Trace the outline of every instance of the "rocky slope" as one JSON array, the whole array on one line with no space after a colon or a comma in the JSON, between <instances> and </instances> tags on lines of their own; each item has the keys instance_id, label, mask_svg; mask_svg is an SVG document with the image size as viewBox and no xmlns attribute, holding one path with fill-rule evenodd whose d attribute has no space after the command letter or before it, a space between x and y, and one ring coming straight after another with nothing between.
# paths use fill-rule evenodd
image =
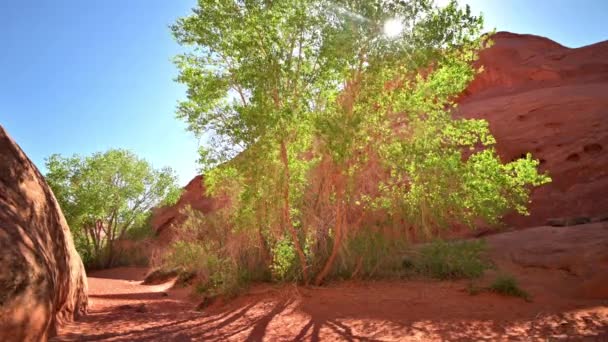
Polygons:
<instances>
[{"instance_id":1,"label":"rocky slope","mask_svg":"<svg viewBox=\"0 0 608 342\"><path fill-rule=\"evenodd\" d=\"M69 228L53 194L40 173L19 147L0 126L0 341L43 341L55 334L59 326L86 312L87 306L87 287L85 271L80 258L75 249Z\"/></svg>"},{"instance_id":2,"label":"rocky slope","mask_svg":"<svg viewBox=\"0 0 608 342\"><path fill-rule=\"evenodd\" d=\"M507 162L530 152L541 161L541 170L549 172L554 182L538 189L532 194L531 215L527 217L511 215L506 218L507 223L520 227L525 227L543 224L549 217L595 216L608 213L608 146L608 41L580 48L570 49L546 38L536 36L499 32L493 36L494 45L482 52L478 62L484 69L459 99L460 105L455 115L464 117L483 118L489 121L491 130L498 142L497 149L503 161ZM193 208L207 212L217 205L213 200L205 197L200 175L189 183L180 201L176 206L159 210L153 225L160 231L183 218L178 211L189 203Z\"/></svg>"}]
</instances>

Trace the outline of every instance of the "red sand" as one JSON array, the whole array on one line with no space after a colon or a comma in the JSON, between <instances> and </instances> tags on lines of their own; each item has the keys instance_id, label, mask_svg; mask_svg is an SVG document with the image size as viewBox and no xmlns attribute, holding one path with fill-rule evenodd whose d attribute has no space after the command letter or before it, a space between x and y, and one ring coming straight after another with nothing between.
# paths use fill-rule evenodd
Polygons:
<instances>
[{"instance_id":1,"label":"red sand","mask_svg":"<svg viewBox=\"0 0 608 342\"><path fill-rule=\"evenodd\" d=\"M90 304L90 315L61 329L57 341L281 341L318 341L322 340L369 341L485 340L492 341L508 340L543 341L548 337L561 338L587 336L590 340L608 341L608 300L568 300L552 291L541 293L531 292L534 302L487 293L471 296L466 291L467 282L401 281L361 282L341 282L322 288L305 288L286 285L281 287L265 285L255 286L249 293L223 305L217 304L202 312L191 310L197 302L187 297L187 290L167 290L168 296L161 295L171 284L147 286L140 284L147 270L139 268L119 268L93 273L89 276Z\"/></svg>"}]
</instances>

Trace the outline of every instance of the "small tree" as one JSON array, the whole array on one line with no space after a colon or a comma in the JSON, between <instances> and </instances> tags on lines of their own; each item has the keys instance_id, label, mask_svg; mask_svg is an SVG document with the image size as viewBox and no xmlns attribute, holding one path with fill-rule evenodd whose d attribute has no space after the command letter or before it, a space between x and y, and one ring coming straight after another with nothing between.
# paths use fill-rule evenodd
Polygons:
<instances>
[{"instance_id":1,"label":"small tree","mask_svg":"<svg viewBox=\"0 0 608 342\"><path fill-rule=\"evenodd\" d=\"M547 182L548 178L537 173L537 163L530 157L505 165L501 163L493 149L494 140L484 120L456 120L451 117L455 97L465 89L476 73L472 65L486 42L481 35L482 18L472 15L468 7L460 8L454 1L442 8L434 6L432 0L334 0L282 0L278 1L200 0L192 15L179 19L172 29L179 43L194 47L193 52L176 57L180 73L178 81L188 86L188 99L179 104L177 115L188 122L190 129L198 134L206 133L210 139L201 156L208 172L207 184L211 190L222 188L222 184L232 184L235 214L227 226L231 229L257 229L270 246L294 247L304 283L315 273L315 283L320 284L331 271L346 238L356 232L357 224L366 213L381 210L390 217L404 218L408 226L430 234L433 228L458 223L472 224L478 219L495 222L511 208L525 214L530 186ZM367 177L366 171L373 166L378 169L376 177ZM362 188L361 182L372 184Z\"/></svg>"},{"instance_id":2,"label":"small tree","mask_svg":"<svg viewBox=\"0 0 608 342\"><path fill-rule=\"evenodd\" d=\"M66 157L55 154L46 159L47 172L46 178L58 201L75 238L77 248L87 266L108 267L113 265L115 256L114 241L127 237L127 233L146 224L151 208L160 204L169 204L176 201L179 195L179 190L176 186L176 177L171 169L154 170L147 161L137 158L133 153L123 150L110 150L104 153L97 153L87 157L78 156Z\"/></svg>"}]
</instances>

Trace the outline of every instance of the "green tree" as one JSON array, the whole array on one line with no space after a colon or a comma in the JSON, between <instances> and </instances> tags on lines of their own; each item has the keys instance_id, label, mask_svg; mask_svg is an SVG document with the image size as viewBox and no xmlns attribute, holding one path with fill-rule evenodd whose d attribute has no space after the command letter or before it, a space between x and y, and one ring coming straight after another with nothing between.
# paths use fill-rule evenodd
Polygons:
<instances>
[{"instance_id":1,"label":"green tree","mask_svg":"<svg viewBox=\"0 0 608 342\"><path fill-rule=\"evenodd\" d=\"M494 223L511 208L525 214L530 186L547 182L549 178L536 173L537 162L530 157L505 165L501 163L493 149L494 140L484 120L458 120L451 117L455 97L463 91L477 73L471 64L488 41L481 36L482 18L472 15L468 7L460 8L454 1L440 9L430 0L333 0L250 0L200 0L191 15L179 19L171 30L180 44L193 47L192 52L177 56L176 63L180 70L177 80L188 87L188 98L178 105L177 116L188 123L190 130L209 139L201 154L201 160L207 173L206 181L210 191L226 191L228 183L235 199L233 220L227 223L229 229L258 229L262 245L289 247L284 238L289 237L295 249L303 281L308 283L311 272L316 274L315 283L320 284L332 270L343 244L370 211L383 211L390 217L404 217L412 228L431 234L433 228L458 223L473 224L478 218ZM369 177L369 169L378 169L374 177Z\"/></svg>"},{"instance_id":2,"label":"green tree","mask_svg":"<svg viewBox=\"0 0 608 342\"><path fill-rule=\"evenodd\" d=\"M180 190L176 185L176 178L172 170L168 168L156 170L146 161L137 157L129 151L112 149L104 153L98 153L85 157L79 156L65 157L55 154L46 159L47 174L46 179L58 201L74 236L77 248L88 267L110 267L115 261L114 242L127 236L130 231L146 225L151 209L160 204L170 204L178 199Z\"/></svg>"}]
</instances>

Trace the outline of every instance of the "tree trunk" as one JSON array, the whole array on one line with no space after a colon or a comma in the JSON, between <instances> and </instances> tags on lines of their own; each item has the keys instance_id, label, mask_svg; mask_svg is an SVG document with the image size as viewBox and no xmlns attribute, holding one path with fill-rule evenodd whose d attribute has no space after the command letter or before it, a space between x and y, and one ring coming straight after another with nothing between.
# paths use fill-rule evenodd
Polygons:
<instances>
[{"instance_id":1,"label":"tree trunk","mask_svg":"<svg viewBox=\"0 0 608 342\"><path fill-rule=\"evenodd\" d=\"M108 254L106 264L106 268L110 268L112 266L113 262L114 251L113 246L113 240L108 240L107 245Z\"/></svg>"},{"instance_id":2,"label":"tree trunk","mask_svg":"<svg viewBox=\"0 0 608 342\"><path fill-rule=\"evenodd\" d=\"M289 189L289 185L290 177L288 161L287 149L284 139L281 142L281 158L284 168L284 180L283 195L284 199L283 212L284 221L290 233L297 253L300 261L303 278L305 284L309 284L306 257L300 244L296 230L291 219L290 212Z\"/></svg>"},{"instance_id":3,"label":"tree trunk","mask_svg":"<svg viewBox=\"0 0 608 342\"><path fill-rule=\"evenodd\" d=\"M116 211L114 211L108 223L108 235L106 240L106 244L108 252L106 264L106 268L112 267L114 256L114 247L113 245L116 238L117 228L117 219L118 219Z\"/></svg>"},{"instance_id":4,"label":"tree trunk","mask_svg":"<svg viewBox=\"0 0 608 342\"><path fill-rule=\"evenodd\" d=\"M263 260L266 264L270 263L272 259L268 248L268 244L265 238L264 238L261 226L258 229L258 237L260 245L261 252L261 256Z\"/></svg>"},{"instance_id":5,"label":"tree trunk","mask_svg":"<svg viewBox=\"0 0 608 342\"><path fill-rule=\"evenodd\" d=\"M344 190L340 184L337 189L336 200L336 223L334 231L334 237L332 251L324 266L321 271L317 276L315 280L315 285L320 286L323 282L325 278L331 270L334 264L340 249L342 245L342 241L343 231L345 231L345 227L346 221L345 213L342 207L343 205Z\"/></svg>"},{"instance_id":6,"label":"tree trunk","mask_svg":"<svg viewBox=\"0 0 608 342\"><path fill-rule=\"evenodd\" d=\"M107 240L106 245L107 253L106 266L104 267L108 268L112 266L113 262L113 258L114 252L113 246L114 238L112 233L110 237Z\"/></svg>"},{"instance_id":7,"label":"tree trunk","mask_svg":"<svg viewBox=\"0 0 608 342\"><path fill-rule=\"evenodd\" d=\"M333 267L339 252L342 247L342 241L344 234L346 231L346 205L344 204L345 186L344 182L345 182L344 176L339 169L335 169L333 178L334 188L336 192L336 224L334 230L334 242L332 245L331 253L325 264L315 279L315 285L317 286L321 285Z\"/></svg>"},{"instance_id":8,"label":"tree trunk","mask_svg":"<svg viewBox=\"0 0 608 342\"><path fill-rule=\"evenodd\" d=\"M95 225L94 232L93 230L94 236L95 254L95 258L99 258L100 253L102 248L102 239L101 234L104 229L103 228L103 222L100 220L96 220Z\"/></svg>"}]
</instances>

